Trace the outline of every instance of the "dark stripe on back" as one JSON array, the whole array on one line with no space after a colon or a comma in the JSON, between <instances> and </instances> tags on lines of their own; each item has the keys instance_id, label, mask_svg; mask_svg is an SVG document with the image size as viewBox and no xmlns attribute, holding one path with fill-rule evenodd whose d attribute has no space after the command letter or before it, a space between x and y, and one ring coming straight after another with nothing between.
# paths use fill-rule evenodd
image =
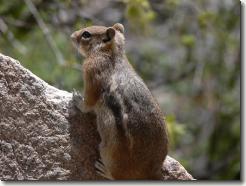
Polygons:
<instances>
[{"instance_id":1,"label":"dark stripe on back","mask_svg":"<svg viewBox=\"0 0 246 186\"><path fill-rule=\"evenodd\" d=\"M122 110L119 100L117 100L117 99L112 93L108 92L106 92L104 98L105 96L105 100L106 104L111 110L115 118L115 121L117 128L123 130L123 119Z\"/></svg>"}]
</instances>

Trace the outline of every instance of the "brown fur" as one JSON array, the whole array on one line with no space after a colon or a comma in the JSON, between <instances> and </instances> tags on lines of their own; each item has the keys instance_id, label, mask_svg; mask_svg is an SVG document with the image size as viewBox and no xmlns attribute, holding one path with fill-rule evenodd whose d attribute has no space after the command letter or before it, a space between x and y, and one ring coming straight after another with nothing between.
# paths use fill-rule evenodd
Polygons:
<instances>
[{"instance_id":1,"label":"brown fur","mask_svg":"<svg viewBox=\"0 0 246 186\"><path fill-rule=\"evenodd\" d=\"M137 75L125 56L124 45L124 26L118 23L111 27L97 26L88 27L75 32L71 36L80 53L86 57L83 67L83 76L85 85L84 90L84 102L80 104L75 94L75 103L79 108L83 107L82 111L94 111L97 115L97 127L101 138L101 142L99 148L102 162L97 163L96 165L102 175L110 179L161 179L161 166L167 154L168 144L167 131L160 108L141 78Z\"/></svg>"}]
</instances>

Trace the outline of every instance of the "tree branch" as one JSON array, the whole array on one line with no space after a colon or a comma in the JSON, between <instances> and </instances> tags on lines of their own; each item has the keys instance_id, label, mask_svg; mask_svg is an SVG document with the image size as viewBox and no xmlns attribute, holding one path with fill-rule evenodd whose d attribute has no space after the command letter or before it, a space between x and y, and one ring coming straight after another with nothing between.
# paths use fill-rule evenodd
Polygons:
<instances>
[{"instance_id":1,"label":"tree branch","mask_svg":"<svg viewBox=\"0 0 246 186\"><path fill-rule=\"evenodd\" d=\"M58 64L63 65L64 65L64 59L62 54L56 45L52 37L48 28L44 22L41 16L35 6L31 0L24 0L31 13L32 13L35 19L43 33L51 49L54 53L56 57Z\"/></svg>"}]
</instances>

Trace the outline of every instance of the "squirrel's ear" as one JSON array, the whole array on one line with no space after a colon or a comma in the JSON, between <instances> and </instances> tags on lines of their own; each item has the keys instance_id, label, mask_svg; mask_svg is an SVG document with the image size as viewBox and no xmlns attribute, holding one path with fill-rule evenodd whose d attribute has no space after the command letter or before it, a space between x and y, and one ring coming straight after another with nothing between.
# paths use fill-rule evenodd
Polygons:
<instances>
[{"instance_id":1,"label":"squirrel's ear","mask_svg":"<svg viewBox=\"0 0 246 186\"><path fill-rule=\"evenodd\" d=\"M115 31L114 28L110 27L106 30L106 32L108 39L109 40L113 39L115 35Z\"/></svg>"},{"instance_id":2,"label":"squirrel's ear","mask_svg":"<svg viewBox=\"0 0 246 186\"><path fill-rule=\"evenodd\" d=\"M113 28L117 30L123 34L124 32L124 26L122 24L118 23L117 23L113 25Z\"/></svg>"}]
</instances>

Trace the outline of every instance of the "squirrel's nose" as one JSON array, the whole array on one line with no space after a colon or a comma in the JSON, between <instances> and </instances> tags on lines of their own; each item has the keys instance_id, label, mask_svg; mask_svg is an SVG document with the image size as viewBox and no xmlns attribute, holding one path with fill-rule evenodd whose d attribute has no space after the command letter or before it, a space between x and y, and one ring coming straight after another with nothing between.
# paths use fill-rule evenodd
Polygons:
<instances>
[{"instance_id":1,"label":"squirrel's nose","mask_svg":"<svg viewBox=\"0 0 246 186\"><path fill-rule=\"evenodd\" d=\"M71 38L73 42L77 42L77 40L76 33L72 33L70 37Z\"/></svg>"}]
</instances>

